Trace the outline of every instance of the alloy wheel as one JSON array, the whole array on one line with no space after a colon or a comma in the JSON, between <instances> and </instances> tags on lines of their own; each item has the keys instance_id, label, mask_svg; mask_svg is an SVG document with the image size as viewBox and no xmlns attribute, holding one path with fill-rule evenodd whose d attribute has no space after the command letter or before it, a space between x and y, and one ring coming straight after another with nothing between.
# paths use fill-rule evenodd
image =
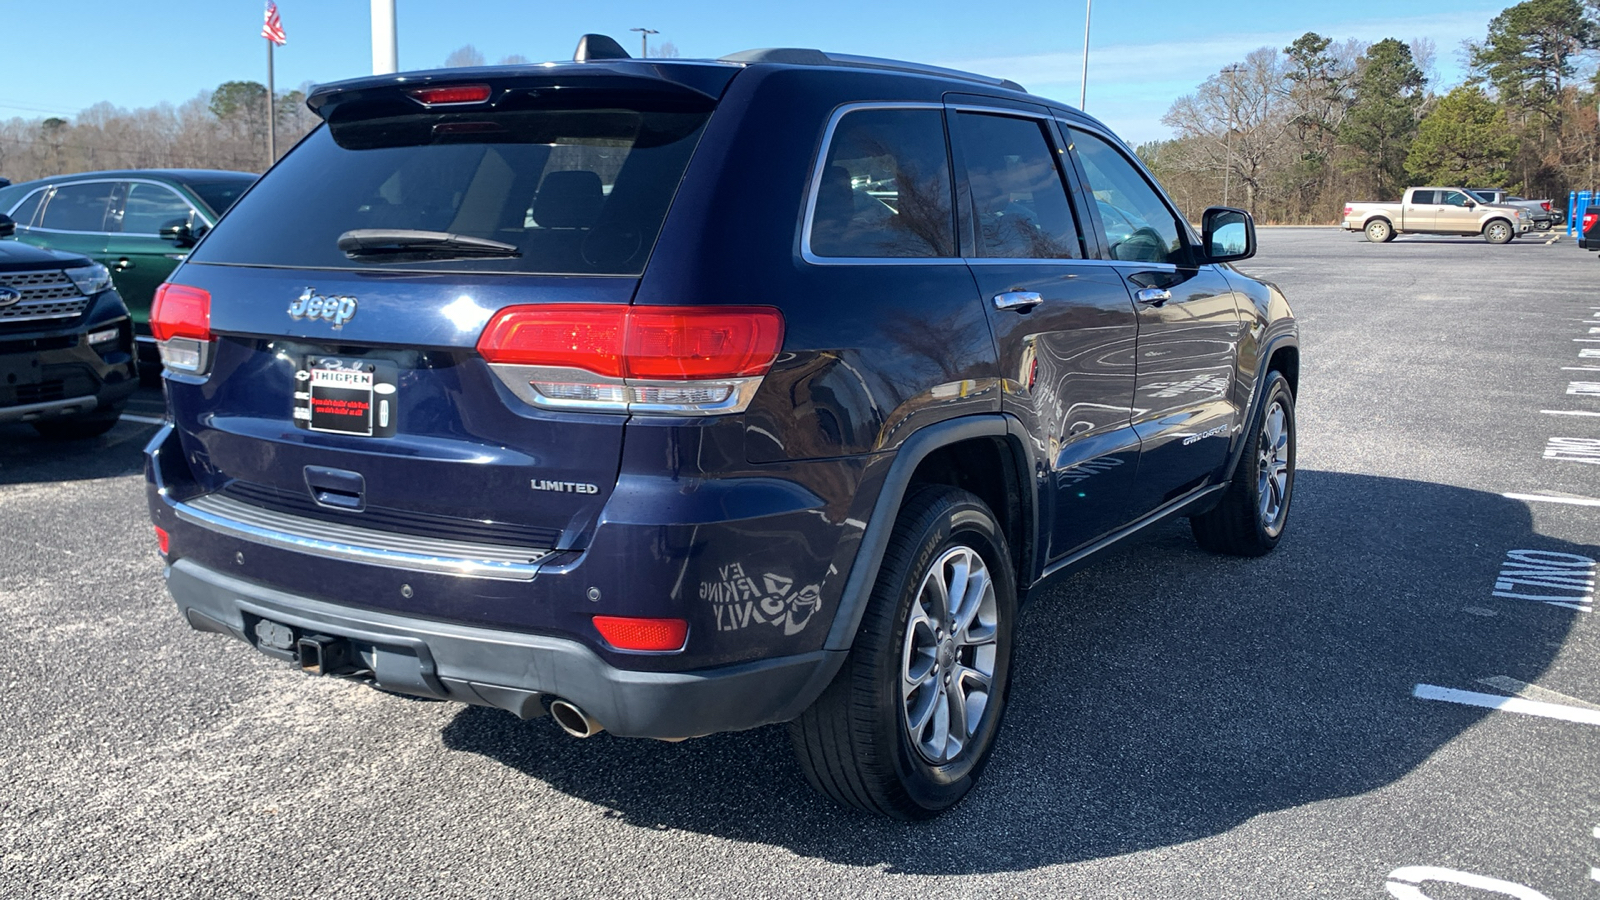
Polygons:
<instances>
[{"instance_id":1,"label":"alloy wheel","mask_svg":"<svg viewBox=\"0 0 1600 900\"><path fill-rule=\"evenodd\" d=\"M944 765L956 759L979 730L989 703L997 663L999 623L994 581L981 555L968 546L956 546L941 554L924 575L910 611L903 646L900 685L904 728L918 754L931 765Z\"/></svg>"},{"instance_id":2,"label":"alloy wheel","mask_svg":"<svg viewBox=\"0 0 1600 900\"><path fill-rule=\"evenodd\" d=\"M1260 520L1265 531L1275 537L1282 530L1287 509L1291 458L1290 435L1288 412L1281 399L1274 399L1263 420L1258 442L1258 488Z\"/></svg>"}]
</instances>

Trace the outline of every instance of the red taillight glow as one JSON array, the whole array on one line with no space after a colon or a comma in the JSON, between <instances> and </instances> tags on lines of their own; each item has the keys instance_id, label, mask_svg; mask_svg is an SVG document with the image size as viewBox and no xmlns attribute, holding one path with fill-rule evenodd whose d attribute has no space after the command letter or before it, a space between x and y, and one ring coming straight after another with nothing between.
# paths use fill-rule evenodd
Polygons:
<instances>
[{"instance_id":1,"label":"red taillight glow","mask_svg":"<svg viewBox=\"0 0 1600 900\"><path fill-rule=\"evenodd\" d=\"M207 341L211 340L210 319L210 294L205 290L180 284L164 283L156 289L150 315L150 324L153 335L159 342L178 337Z\"/></svg>"},{"instance_id":2,"label":"red taillight glow","mask_svg":"<svg viewBox=\"0 0 1600 900\"><path fill-rule=\"evenodd\" d=\"M169 537L168 532L156 525L154 529L158 541L159 551L165 557L169 552Z\"/></svg>"},{"instance_id":3,"label":"red taillight glow","mask_svg":"<svg viewBox=\"0 0 1600 900\"><path fill-rule=\"evenodd\" d=\"M460 85L440 87L420 88L409 91L411 97L426 105L466 104L486 102L492 93L489 85Z\"/></svg>"},{"instance_id":4,"label":"red taillight glow","mask_svg":"<svg viewBox=\"0 0 1600 900\"><path fill-rule=\"evenodd\" d=\"M1551 211L1552 207L1551 202L1547 201L1541 202L1541 206L1546 212Z\"/></svg>"},{"instance_id":5,"label":"red taillight glow","mask_svg":"<svg viewBox=\"0 0 1600 900\"><path fill-rule=\"evenodd\" d=\"M1344 209L1344 214L1347 216L1353 213L1353 206L1346 206Z\"/></svg>"},{"instance_id":6,"label":"red taillight glow","mask_svg":"<svg viewBox=\"0 0 1600 900\"><path fill-rule=\"evenodd\" d=\"M662 652L679 650L684 647L688 628L687 620L668 618L649 618L594 616L593 621L596 628L607 643L618 649L627 650Z\"/></svg>"},{"instance_id":7,"label":"red taillight glow","mask_svg":"<svg viewBox=\"0 0 1600 900\"><path fill-rule=\"evenodd\" d=\"M765 374L775 359L783 340L783 319L778 310L766 307L636 307L612 304L554 304L504 308L486 326L476 348L490 363L575 368L608 377L676 381L747 377Z\"/></svg>"},{"instance_id":8,"label":"red taillight glow","mask_svg":"<svg viewBox=\"0 0 1600 900\"><path fill-rule=\"evenodd\" d=\"M1600 213L1587 213L1586 211L1582 220L1583 226L1583 232L1586 234L1593 226L1598 218L1600 220Z\"/></svg>"}]
</instances>

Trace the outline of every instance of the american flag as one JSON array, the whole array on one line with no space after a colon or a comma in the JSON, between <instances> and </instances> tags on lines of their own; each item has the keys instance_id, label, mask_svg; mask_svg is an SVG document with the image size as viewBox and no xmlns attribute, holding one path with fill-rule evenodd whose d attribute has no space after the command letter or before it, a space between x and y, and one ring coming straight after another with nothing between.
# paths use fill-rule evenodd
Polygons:
<instances>
[{"instance_id":1,"label":"american flag","mask_svg":"<svg viewBox=\"0 0 1600 900\"><path fill-rule=\"evenodd\" d=\"M281 46L286 44L286 35L275 3L269 2L266 7L264 25L261 33L262 37L276 44Z\"/></svg>"}]
</instances>

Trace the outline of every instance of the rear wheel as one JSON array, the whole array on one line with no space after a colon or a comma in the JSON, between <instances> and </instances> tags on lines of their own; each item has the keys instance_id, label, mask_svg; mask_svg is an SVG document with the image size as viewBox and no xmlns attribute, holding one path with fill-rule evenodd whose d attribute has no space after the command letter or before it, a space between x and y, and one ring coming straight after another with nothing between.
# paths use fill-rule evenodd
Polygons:
<instances>
[{"instance_id":1,"label":"rear wheel","mask_svg":"<svg viewBox=\"0 0 1600 900\"><path fill-rule=\"evenodd\" d=\"M1394 230L1390 223L1384 220L1377 219L1369 222L1364 229L1367 240L1376 243L1389 242L1394 236Z\"/></svg>"},{"instance_id":2,"label":"rear wheel","mask_svg":"<svg viewBox=\"0 0 1600 900\"><path fill-rule=\"evenodd\" d=\"M1275 371L1270 373L1264 400L1250 431L1228 489L1216 507L1190 519L1192 533L1200 546L1209 551L1241 556L1261 556L1275 548L1286 526L1294 482L1296 448L1294 398L1285 376Z\"/></svg>"},{"instance_id":3,"label":"rear wheel","mask_svg":"<svg viewBox=\"0 0 1600 900\"><path fill-rule=\"evenodd\" d=\"M1003 534L990 509L976 495L948 486L922 487L905 502L885 554L880 575L850 654L833 683L789 729L797 757L812 787L835 801L904 820L931 818L963 799L987 761L1002 717L1008 685L1016 607L1015 582Z\"/></svg>"},{"instance_id":4,"label":"rear wheel","mask_svg":"<svg viewBox=\"0 0 1600 900\"><path fill-rule=\"evenodd\" d=\"M1515 233L1510 223L1502 219L1495 219L1485 224L1482 233L1485 240L1493 244L1504 244L1509 242L1515 237Z\"/></svg>"},{"instance_id":5,"label":"rear wheel","mask_svg":"<svg viewBox=\"0 0 1600 900\"><path fill-rule=\"evenodd\" d=\"M64 440L85 439L102 435L115 427L121 417L121 407L113 407L79 415L58 419L50 419L33 422L33 426L40 435L49 439Z\"/></svg>"}]
</instances>

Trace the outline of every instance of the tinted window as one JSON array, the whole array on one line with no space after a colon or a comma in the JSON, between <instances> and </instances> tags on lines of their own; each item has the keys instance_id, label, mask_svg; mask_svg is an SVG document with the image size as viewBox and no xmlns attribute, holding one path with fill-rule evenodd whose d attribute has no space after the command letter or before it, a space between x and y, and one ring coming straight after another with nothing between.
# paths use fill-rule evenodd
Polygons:
<instances>
[{"instance_id":1,"label":"tinted window","mask_svg":"<svg viewBox=\"0 0 1600 900\"><path fill-rule=\"evenodd\" d=\"M233 179L205 182L186 182L185 186L202 200L216 217L227 211L254 182L254 178L242 177Z\"/></svg>"},{"instance_id":2,"label":"tinted window","mask_svg":"<svg viewBox=\"0 0 1600 900\"><path fill-rule=\"evenodd\" d=\"M190 259L203 263L429 271L489 271L582 274L636 274L641 272L708 115L705 111L650 111L602 106L577 109L514 109L496 112L412 114L335 123L310 135L238 203ZM518 256L507 258L349 258L336 246L341 233L357 229L445 232L515 245Z\"/></svg>"},{"instance_id":3,"label":"tinted window","mask_svg":"<svg viewBox=\"0 0 1600 900\"><path fill-rule=\"evenodd\" d=\"M954 128L971 193L975 223L975 256L994 258L1082 258L1082 242L1043 121L977 113L957 113Z\"/></svg>"},{"instance_id":4,"label":"tinted window","mask_svg":"<svg viewBox=\"0 0 1600 900\"><path fill-rule=\"evenodd\" d=\"M63 185L56 188L45 209L43 218L37 227L67 231L96 232L104 231L107 210L115 182L94 182L90 183Z\"/></svg>"},{"instance_id":5,"label":"tinted window","mask_svg":"<svg viewBox=\"0 0 1600 900\"><path fill-rule=\"evenodd\" d=\"M1438 192L1429 190L1418 190L1413 192L1412 199L1412 203L1416 205L1430 205L1438 203L1437 196Z\"/></svg>"},{"instance_id":6,"label":"tinted window","mask_svg":"<svg viewBox=\"0 0 1600 900\"><path fill-rule=\"evenodd\" d=\"M1447 191L1439 202L1445 205L1449 205L1459 207L1465 207L1468 201L1467 197L1460 192L1454 191Z\"/></svg>"},{"instance_id":7,"label":"tinted window","mask_svg":"<svg viewBox=\"0 0 1600 900\"><path fill-rule=\"evenodd\" d=\"M929 109L867 109L848 113L839 120L826 155L814 202L809 248L817 256L843 258L955 257L951 184L941 111Z\"/></svg>"},{"instance_id":8,"label":"tinted window","mask_svg":"<svg viewBox=\"0 0 1600 900\"><path fill-rule=\"evenodd\" d=\"M46 193L45 189L40 189L33 192L10 214L16 223L18 227L29 227L41 201Z\"/></svg>"},{"instance_id":9,"label":"tinted window","mask_svg":"<svg viewBox=\"0 0 1600 900\"><path fill-rule=\"evenodd\" d=\"M192 210L188 203L172 190L160 185L136 182L129 185L124 205L121 232L129 234L157 235L160 228L177 220L188 223Z\"/></svg>"},{"instance_id":10,"label":"tinted window","mask_svg":"<svg viewBox=\"0 0 1600 900\"><path fill-rule=\"evenodd\" d=\"M1186 262L1183 240L1178 222L1157 192L1127 157L1097 136L1072 129L1073 142L1098 206L1112 208L1124 224L1118 228L1102 213L1106 244L1113 259L1129 261L1182 264Z\"/></svg>"}]
</instances>

